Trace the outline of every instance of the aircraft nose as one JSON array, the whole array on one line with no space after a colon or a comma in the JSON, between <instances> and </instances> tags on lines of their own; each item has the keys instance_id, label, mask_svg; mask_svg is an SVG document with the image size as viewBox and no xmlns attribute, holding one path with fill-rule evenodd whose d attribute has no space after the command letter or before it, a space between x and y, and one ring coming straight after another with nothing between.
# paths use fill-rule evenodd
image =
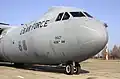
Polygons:
<instances>
[{"instance_id":1,"label":"aircraft nose","mask_svg":"<svg viewBox=\"0 0 120 79\"><path fill-rule=\"evenodd\" d=\"M96 30L95 35L93 35L94 42L98 45L99 48L102 48L107 44L108 40L108 34L106 30L106 28L102 29ZM104 27L104 26L103 25L103 27Z\"/></svg>"},{"instance_id":2,"label":"aircraft nose","mask_svg":"<svg viewBox=\"0 0 120 79\"><path fill-rule=\"evenodd\" d=\"M108 34L106 28L106 23L105 25L103 24L102 26L102 24L99 26L98 27L96 30L96 34L97 33L95 37L96 41L100 44L103 44L103 46L106 45L107 41L108 43Z\"/></svg>"},{"instance_id":3,"label":"aircraft nose","mask_svg":"<svg viewBox=\"0 0 120 79\"><path fill-rule=\"evenodd\" d=\"M92 24L89 24L83 27L85 28L83 30L81 26L81 29L80 29L82 33L83 34L79 34L79 38L80 52L85 52L84 55L87 56L92 56L98 53L104 48L108 41L108 35L107 30L104 24L98 24L100 23L95 24L91 23ZM82 40L81 38L82 36Z\"/></svg>"},{"instance_id":4,"label":"aircraft nose","mask_svg":"<svg viewBox=\"0 0 120 79\"><path fill-rule=\"evenodd\" d=\"M92 20L88 20L85 22L86 28L86 30L87 28L89 32L86 33L90 34L91 37L88 37L92 40L93 38L93 40L98 42L97 43L105 45L108 41L108 36L107 29L108 25L105 23L103 23L97 20L93 19Z\"/></svg>"},{"instance_id":5,"label":"aircraft nose","mask_svg":"<svg viewBox=\"0 0 120 79\"><path fill-rule=\"evenodd\" d=\"M95 54L100 52L98 51L100 51L104 48L108 41L108 33L106 28L106 24L96 23L96 24L92 26L88 25L88 28L91 33L90 35L91 37L91 41L88 42L90 43L88 43L90 47L90 49L94 50L95 51L96 49L97 53L96 51ZM91 52L92 52L92 51L91 50Z\"/></svg>"}]
</instances>

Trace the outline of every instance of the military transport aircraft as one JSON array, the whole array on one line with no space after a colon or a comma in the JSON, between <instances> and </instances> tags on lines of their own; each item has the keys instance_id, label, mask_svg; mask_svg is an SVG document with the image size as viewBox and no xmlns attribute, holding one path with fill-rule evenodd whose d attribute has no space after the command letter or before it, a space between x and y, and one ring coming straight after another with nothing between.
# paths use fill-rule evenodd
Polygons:
<instances>
[{"instance_id":1,"label":"military transport aircraft","mask_svg":"<svg viewBox=\"0 0 120 79\"><path fill-rule=\"evenodd\" d=\"M75 74L79 74L81 70L81 67L79 63L93 56L98 53L104 48L108 41L108 35L106 27L107 27L107 24L100 21L96 19L87 12L83 10L77 8L71 7L67 7L60 6L56 7L53 7L48 10L39 20L33 21L32 22L20 25L20 27L16 26L12 26L8 24L0 23L0 61L13 63L16 65L33 64L55 65L57 65L61 64L65 65L65 73L70 75Z\"/></svg>"}]
</instances>

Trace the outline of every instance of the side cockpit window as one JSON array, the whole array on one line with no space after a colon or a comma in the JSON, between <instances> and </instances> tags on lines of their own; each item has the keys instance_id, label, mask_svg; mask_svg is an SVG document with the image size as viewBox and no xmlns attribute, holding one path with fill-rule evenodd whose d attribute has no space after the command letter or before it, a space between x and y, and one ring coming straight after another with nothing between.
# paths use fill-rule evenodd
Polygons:
<instances>
[{"instance_id":1,"label":"side cockpit window","mask_svg":"<svg viewBox=\"0 0 120 79\"><path fill-rule=\"evenodd\" d=\"M71 17L70 16L66 11L65 13L62 20L67 20Z\"/></svg>"},{"instance_id":2,"label":"side cockpit window","mask_svg":"<svg viewBox=\"0 0 120 79\"><path fill-rule=\"evenodd\" d=\"M85 15L91 18L93 18L93 16L92 16L86 12L83 12Z\"/></svg>"},{"instance_id":3,"label":"side cockpit window","mask_svg":"<svg viewBox=\"0 0 120 79\"><path fill-rule=\"evenodd\" d=\"M57 18L56 21L60 21L62 19L63 13L60 13Z\"/></svg>"},{"instance_id":4,"label":"side cockpit window","mask_svg":"<svg viewBox=\"0 0 120 79\"><path fill-rule=\"evenodd\" d=\"M70 18L70 14L69 16L68 12L64 12L66 13L60 13L57 18L56 21L60 21L61 19L64 20L68 20Z\"/></svg>"},{"instance_id":5,"label":"side cockpit window","mask_svg":"<svg viewBox=\"0 0 120 79\"><path fill-rule=\"evenodd\" d=\"M81 12L70 12L70 14L74 17L85 17L85 15Z\"/></svg>"}]
</instances>

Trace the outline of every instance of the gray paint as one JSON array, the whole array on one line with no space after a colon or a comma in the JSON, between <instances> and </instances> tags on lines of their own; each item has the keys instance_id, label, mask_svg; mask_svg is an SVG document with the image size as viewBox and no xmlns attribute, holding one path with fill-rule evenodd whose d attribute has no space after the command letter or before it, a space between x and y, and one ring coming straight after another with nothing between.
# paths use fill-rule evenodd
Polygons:
<instances>
[{"instance_id":1,"label":"gray paint","mask_svg":"<svg viewBox=\"0 0 120 79\"><path fill-rule=\"evenodd\" d=\"M55 21L56 18L60 12L80 11L83 11L81 10L76 8L66 7L57 7L50 9L48 12L43 15L40 20L27 24L28 26L36 22L47 20L49 19L50 21L48 24L48 26L43 28L39 28L26 33L22 35L20 35L20 32L23 27L25 27L25 25L24 25L20 27L16 27L7 29L7 32L5 36L1 39L0 46L0 57L4 59L6 61L20 63L31 63L50 64L57 64L64 63L68 61L73 61L80 62L96 54L103 49L108 41L108 36L107 31L103 23L93 18L84 17L78 18L74 18L71 16L69 20L56 22ZM26 42L27 47L27 51L25 50L20 51L18 47L19 45L18 41L22 41L25 40ZM54 44L55 38L57 36L62 36L59 41L64 40L65 40L65 43Z\"/></svg>"}]
</instances>

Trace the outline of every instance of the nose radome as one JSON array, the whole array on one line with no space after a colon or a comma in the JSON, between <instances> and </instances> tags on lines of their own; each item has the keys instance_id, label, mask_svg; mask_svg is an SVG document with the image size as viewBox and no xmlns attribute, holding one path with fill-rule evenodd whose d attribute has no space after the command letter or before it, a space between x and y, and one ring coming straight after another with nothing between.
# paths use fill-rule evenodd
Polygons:
<instances>
[{"instance_id":1,"label":"nose radome","mask_svg":"<svg viewBox=\"0 0 120 79\"><path fill-rule=\"evenodd\" d=\"M87 24L87 29L88 27L89 31L94 32L92 34L92 38L100 45L104 45L102 46L106 45L107 41L108 43L108 35L106 27L107 29L106 25L107 26L106 24L99 21L92 19L94 20L90 20L85 23L86 26Z\"/></svg>"},{"instance_id":2,"label":"nose radome","mask_svg":"<svg viewBox=\"0 0 120 79\"><path fill-rule=\"evenodd\" d=\"M83 31L81 29L79 30L82 31L83 33L84 34L80 34L78 35L82 35L84 36L80 36L79 37L78 41L79 40L78 44L80 45L80 52L77 53L77 56L75 56L77 62L77 58L79 60L81 58L86 59L97 54L98 53L104 48L108 41L108 34L106 28L104 28L104 25L98 26L92 26L92 28L89 27L89 24L87 28L87 26L84 26L85 30ZM83 38L81 39L81 38L81 37ZM84 39L83 41L82 39ZM81 41L81 40L82 40L82 43Z\"/></svg>"},{"instance_id":3,"label":"nose radome","mask_svg":"<svg viewBox=\"0 0 120 79\"><path fill-rule=\"evenodd\" d=\"M100 36L98 36L98 39L101 43L106 44L108 41L108 34L107 29L105 25L106 24L100 24L98 28L98 29L95 30L98 31L98 32Z\"/></svg>"},{"instance_id":4,"label":"nose radome","mask_svg":"<svg viewBox=\"0 0 120 79\"><path fill-rule=\"evenodd\" d=\"M83 60L95 55L98 53L104 48L108 41L108 35L106 27L104 26L105 25L97 22L88 22L82 25L79 24L76 30L76 34L78 42L78 44L79 52L76 52L76 55L74 52L74 57L76 60L76 61L80 59L81 58L83 58Z\"/></svg>"},{"instance_id":5,"label":"nose radome","mask_svg":"<svg viewBox=\"0 0 120 79\"><path fill-rule=\"evenodd\" d=\"M86 46L90 49L89 54L94 53L92 54L97 54L98 53L104 48L108 41L108 35L106 27L105 28L104 24L96 23L95 22L92 24L88 24L86 27L87 31L88 29L87 33L90 33L87 35L91 36L88 38L92 40L88 40L90 41L87 43L86 43L85 47Z\"/></svg>"},{"instance_id":6,"label":"nose radome","mask_svg":"<svg viewBox=\"0 0 120 79\"><path fill-rule=\"evenodd\" d=\"M94 47L96 48L96 50L102 50L104 48L108 41L108 33L107 33L107 30L103 24L101 24L100 25L98 24L98 26L95 26L96 25L92 26L92 28L91 29L93 29L93 31L92 32L94 32L92 37L94 41L92 42L91 48ZM97 24L96 24L97 25ZM89 27L90 28L90 27ZM97 28L96 28L97 27Z\"/></svg>"},{"instance_id":7,"label":"nose radome","mask_svg":"<svg viewBox=\"0 0 120 79\"><path fill-rule=\"evenodd\" d=\"M104 30L99 30L97 31L96 29L97 32L95 36L94 35L94 39L99 46L103 47L107 44L108 40L108 34L106 30L107 29L102 29Z\"/></svg>"}]
</instances>

